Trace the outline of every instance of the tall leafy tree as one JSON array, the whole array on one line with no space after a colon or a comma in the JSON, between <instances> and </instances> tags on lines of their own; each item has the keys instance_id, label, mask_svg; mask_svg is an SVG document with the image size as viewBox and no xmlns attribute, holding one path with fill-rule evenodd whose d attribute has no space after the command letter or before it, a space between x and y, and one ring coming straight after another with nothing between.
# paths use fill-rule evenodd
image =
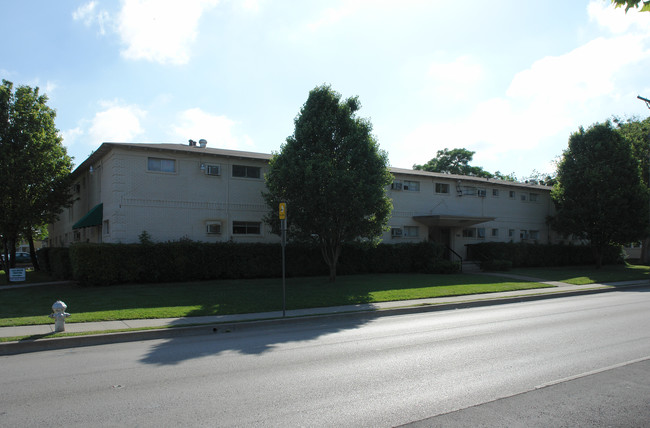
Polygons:
<instances>
[{"instance_id":1,"label":"tall leafy tree","mask_svg":"<svg viewBox=\"0 0 650 428\"><path fill-rule=\"evenodd\" d=\"M637 161L641 172L641 178L646 188L650 187L649 181L650 171L650 118L640 120L636 118L632 118L625 120L615 119L614 121L618 127L619 132L626 138L631 145L633 155ZM650 263L650 207L646 206L644 211L639 212L638 216L646 220L645 235L642 242L641 261L644 263Z\"/></svg>"},{"instance_id":2,"label":"tall leafy tree","mask_svg":"<svg viewBox=\"0 0 650 428\"><path fill-rule=\"evenodd\" d=\"M436 157L432 159L424 165L413 165L413 169L434 172L474 176L488 178L492 178L495 176L482 168L469 165L473 158L475 152L462 148L458 148L450 150L446 148L437 152Z\"/></svg>"},{"instance_id":3,"label":"tall leafy tree","mask_svg":"<svg viewBox=\"0 0 650 428\"><path fill-rule=\"evenodd\" d=\"M39 89L26 86L18 86L15 90L11 82L3 80L0 90L0 233L2 237L5 256L11 251L11 264L15 263L16 242L21 235L31 241L32 231L54 220L64 206L70 204L70 173L72 169L72 160L67 154L58 130L55 126L56 112L47 105L48 97L39 93ZM37 266L37 262L32 250L33 263ZM33 242L29 245L33 250Z\"/></svg>"},{"instance_id":4,"label":"tall leafy tree","mask_svg":"<svg viewBox=\"0 0 650 428\"><path fill-rule=\"evenodd\" d=\"M316 240L320 247L325 261L329 267L330 281L335 281L337 264L343 243L362 238L373 239L381 235L386 226L392 207L385 190L393 178L388 169L387 154L381 150L371 133L372 127L369 120L356 117L356 113L361 106L357 96L342 100L341 95L325 84L310 91L308 98L294 121L295 129L293 134L287 138L280 151L272 157L265 179L268 191L263 195L270 209L266 222L276 225L278 202L286 202L292 238L298 240Z\"/></svg>"},{"instance_id":5,"label":"tall leafy tree","mask_svg":"<svg viewBox=\"0 0 650 428\"><path fill-rule=\"evenodd\" d=\"M552 197L556 207L556 214L551 220L551 226L556 230L566 235L572 235L580 239L588 240L593 250L597 268L601 266L603 254L606 247L613 244L620 245L640 239L643 235L646 221L638 212L645 212L648 201L647 187L642 184L638 163L627 140L608 122L593 125L586 130L582 127L570 136L568 146L558 164L556 183L552 191Z\"/></svg>"}]
</instances>

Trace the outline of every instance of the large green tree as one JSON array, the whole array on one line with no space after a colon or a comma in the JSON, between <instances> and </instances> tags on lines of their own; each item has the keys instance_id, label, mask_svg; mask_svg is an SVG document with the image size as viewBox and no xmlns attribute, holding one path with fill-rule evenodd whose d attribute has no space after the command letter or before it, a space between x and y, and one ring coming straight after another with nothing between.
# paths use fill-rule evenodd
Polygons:
<instances>
[{"instance_id":1,"label":"large green tree","mask_svg":"<svg viewBox=\"0 0 650 428\"><path fill-rule=\"evenodd\" d=\"M373 135L370 121L355 116L361 106L357 96L342 100L341 95L325 84L312 90L294 121L295 127L294 133L287 138L280 151L272 157L265 179L268 191L263 194L270 210L265 221L277 227L278 203L286 202L292 240L316 240L320 246L324 259L329 267L330 281L335 281L337 264L343 243L362 238L373 239L381 235L386 226L392 206L385 189L394 179L388 169L387 154L381 150Z\"/></svg>"},{"instance_id":2,"label":"large green tree","mask_svg":"<svg viewBox=\"0 0 650 428\"><path fill-rule=\"evenodd\" d=\"M644 233L646 222L639 212L645 212L648 201L647 187L641 181L639 164L633 155L629 142L608 122L593 125L586 130L582 127L570 136L568 146L558 164L556 183L552 191L552 197L556 207L556 214L551 220L551 227L565 235L572 235L577 238L587 240L592 247L597 268L602 265L602 259L605 248L610 245L620 245L640 239Z\"/></svg>"},{"instance_id":3,"label":"large green tree","mask_svg":"<svg viewBox=\"0 0 650 428\"><path fill-rule=\"evenodd\" d=\"M425 164L421 165L413 165L413 169L434 172L473 176L492 178L495 176L479 167L469 165L472 160L475 152L462 148L458 148L450 150L446 148L437 152L436 157L432 159Z\"/></svg>"},{"instance_id":4,"label":"large green tree","mask_svg":"<svg viewBox=\"0 0 650 428\"><path fill-rule=\"evenodd\" d=\"M641 172L641 178L646 188L650 187L649 181L650 169L649 161L650 157L650 117L643 120L635 118L631 118L626 120L614 119L619 131L627 140L631 145L633 155L637 161ZM650 263L650 210L647 205L644 211L638 213L639 217L643 218L646 222L645 234L643 241L641 256L642 263Z\"/></svg>"},{"instance_id":5,"label":"large green tree","mask_svg":"<svg viewBox=\"0 0 650 428\"><path fill-rule=\"evenodd\" d=\"M48 97L39 93L39 89L26 86L18 86L15 90L11 82L3 80L0 89L0 232L2 236L5 259L10 254L11 266L15 263L16 242L21 236L30 241L33 262L37 267L37 262L33 252L32 231L42 227L55 219L63 207L70 203L70 173L72 169L72 160L67 154L60 135L55 126L55 111L47 105Z\"/></svg>"}]
</instances>

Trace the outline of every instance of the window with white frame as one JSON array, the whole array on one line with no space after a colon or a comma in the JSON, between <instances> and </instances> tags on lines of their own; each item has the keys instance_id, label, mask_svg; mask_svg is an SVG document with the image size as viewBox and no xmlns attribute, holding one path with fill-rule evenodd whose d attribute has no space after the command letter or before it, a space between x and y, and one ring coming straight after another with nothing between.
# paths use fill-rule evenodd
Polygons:
<instances>
[{"instance_id":1,"label":"window with white frame","mask_svg":"<svg viewBox=\"0 0 650 428\"><path fill-rule=\"evenodd\" d=\"M527 199L528 195L525 193L521 193L520 196L520 200L523 201L527 201L528 197Z\"/></svg>"},{"instance_id":2,"label":"window with white frame","mask_svg":"<svg viewBox=\"0 0 650 428\"><path fill-rule=\"evenodd\" d=\"M487 194L486 189L480 188L478 188L477 191L477 196L482 197L486 197Z\"/></svg>"},{"instance_id":3,"label":"window with white frame","mask_svg":"<svg viewBox=\"0 0 650 428\"><path fill-rule=\"evenodd\" d=\"M499 190L497 189L492 189L492 196L494 197L498 197L499 195Z\"/></svg>"},{"instance_id":4,"label":"window with white frame","mask_svg":"<svg viewBox=\"0 0 650 428\"><path fill-rule=\"evenodd\" d=\"M515 191L510 190L509 193L509 198L511 199L515 199L516 193L515 195Z\"/></svg>"},{"instance_id":5,"label":"window with white frame","mask_svg":"<svg viewBox=\"0 0 650 428\"><path fill-rule=\"evenodd\" d=\"M408 191L419 191L420 189L420 182L418 181L414 181L404 180L403 183L403 190Z\"/></svg>"},{"instance_id":6,"label":"window with white frame","mask_svg":"<svg viewBox=\"0 0 650 428\"><path fill-rule=\"evenodd\" d=\"M221 169L220 165L205 165L205 173L206 175L215 176L220 176L221 174Z\"/></svg>"},{"instance_id":7,"label":"window with white frame","mask_svg":"<svg viewBox=\"0 0 650 428\"><path fill-rule=\"evenodd\" d=\"M173 159L168 159L148 157L148 161L147 166L148 171L155 172L176 173L176 161Z\"/></svg>"},{"instance_id":8,"label":"window with white frame","mask_svg":"<svg viewBox=\"0 0 650 428\"><path fill-rule=\"evenodd\" d=\"M419 235L419 230L418 226L404 226L403 231L403 236L408 237L418 237Z\"/></svg>"},{"instance_id":9,"label":"window with white frame","mask_svg":"<svg viewBox=\"0 0 650 428\"><path fill-rule=\"evenodd\" d=\"M515 234L515 230L513 229L509 229L508 232L508 237L510 238L514 238Z\"/></svg>"},{"instance_id":10,"label":"window with white frame","mask_svg":"<svg viewBox=\"0 0 650 428\"><path fill-rule=\"evenodd\" d=\"M233 234L238 235L261 235L261 222L236 221L233 221Z\"/></svg>"},{"instance_id":11,"label":"window with white frame","mask_svg":"<svg viewBox=\"0 0 650 428\"><path fill-rule=\"evenodd\" d=\"M477 237L481 239L484 239L486 235L486 231L485 228L477 228Z\"/></svg>"},{"instance_id":12,"label":"window with white frame","mask_svg":"<svg viewBox=\"0 0 650 428\"><path fill-rule=\"evenodd\" d=\"M440 194L449 194L450 189L450 185L447 183L435 183L435 193Z\"/></svg>"},{"instance_id":13,"label":"window with white frame","mask_svg":"<svg viewBox=\"0 0 650 428\"><path fill-rule=\"evenodd\" d=\"M534 193L530 193L529 197L529 201L532 202L537 202L538 198L538 194Z\"/></svg>"},{"instance_id":14,"label":"window with white frame","mask_svg":"<svg viewBox=\"0 0 650 428\"><path fill-rule=\"evenodd\" d=\"M222 225L220 221L210 221L206 222L206 233L210 235L220 235L222 232Z\"/></svg>"}]
</instances>

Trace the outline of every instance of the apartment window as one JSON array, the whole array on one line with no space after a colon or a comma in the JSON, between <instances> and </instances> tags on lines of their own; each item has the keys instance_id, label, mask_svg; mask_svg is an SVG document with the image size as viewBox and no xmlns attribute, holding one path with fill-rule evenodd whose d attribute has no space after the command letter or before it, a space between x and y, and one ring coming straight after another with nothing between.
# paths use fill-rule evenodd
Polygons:
<instances>
[{"instance_id":1,"label":"apartment window","mask_svg":"<svg viewBox=\"0 0 650 428\"><path fill-rule=\"evenodd\" d=\"M79 230L77 230L73 232L73 238L75 242L79 242L81 239L81 234Z\"/></svg>"},{"instance_id":2,"label":"apartment window","mask_svg":"<svg viewBox=\"0 0 650 428\"><path fill-rule=\"evenodd\" d=\"M400 228L391 228L391 237L396 238L394 237L399 237L403 236L403 230Z\"/></svg>"},{"instance_id":3,"label":"apartment window","mask_svg":"<svg viewBox=\"0 0 650 428\"><path fill-rule=\"evenodd\" d=\"M491 236L494 237L498 237L499 235L499 229L495 228L491 229Z\"/></svg>"},{"instance_id":4,"label":"apartment window","mask_svg":"<svg viewBox=\"0 0 650 428\"><path fill-rule=\"evenodd\" d=\"M420 182L418 181L411 181L405 180L403 183L403 190L408 191L419 191L420 189Z\"/></svg>"},{"instance_id":5,"label":"apartment window","mask_svg":"<svg viewBox=\"0 0 650 428\"><path fill-rule=\"evenodd\" d=\"M404 236L407 237L418 237L419 233L419 228L416 226L404 226L403 230L404 232Z\"/></svg>"},{"instance_id":6,"label":"apartment window","mask_svg":"<svg viewBox=\"0 0 650 428\"><path fill-rule=\"evenodd\" d=\"M530 230L529 233L529 238L534 240L538 240L539 238L539 231L535 230Z\"/></svg>"},{"instance_id":7,"label":"apartment window","mask_svg":"<svg viewBox=\"0 0 650 428\"><path fill-rule=\"evenodd\" d=\"M391 189L396 190L402 190L402 188L403 184L400 182L393 182L391 185Z\"/></svg>"},{"instance_id":8,"label":"apartment window","mask_svg":"<svg viewBox=\"0 0 650 428\"><path fill-rule=\"evenodd\" d=\"M484 239L486 235L486 231L485 228L477 228L477 237L481 239Z\"/></svg>"},{"instance_id":9,"label":"apartment window","mask_svg":"<svg viewBox=\"0 0 650 428\"><path fill-rule=\"evenodd\" d=\"M109 220L104 220L103 223L103 234L105 235L109 235L110 233L110 227Z\"/></svg>"},{"instance_id":10,"label":"apartment window","mask_svg":"<svg viewBox=\"0 0 650 428\"><path fill-rule=\"evenodd\" d=\"M525 193L521 193L523 194L520 194L520 200L523 201L527 201L527 196L529 196Z\"/></svg>"},{"instance_id":11,"label":"apartment window","mask_svg":"<svg viewBox=\"0 0 650 428\"><path fill-rule=\"evenodd\" d=\"M205 167L205 171L206 175L217 176L221 175L221 170L220 165L206 165Z\"/></svg>"},{"instance_id":12,"label":"apartment window","mask_svg":"<svg viewBox=\"0 0 650 428\"><path fill-rule=\"evenodd\" d=\"M212 235L217 235L222 233L221 226L221 222L215 221L210 221L206 223L206 233Z\"/></svg>"},{"instance_id":13,"label":"apartment window","mask_svg":"<svg viewBox=\"0 0 650 428\"><path fill-rule=\"evenodd\" d=\"M467 229L463 229L462 234L463 237L466 238L474 238L476 235L476 229L474 228L469 228Z\"/></svg>"},{"instance_id":14,"label":"apartment window","mask_svg":"<svg viewBox=\"0 0 650 428\"><path fill-rule=\"evenodd\" d=\"M529 239L529 235L527 230L520 230L520 239Z\"/></svg>"},{"instance_id":15,"label":"apartment window","mask_svg":"<svg viewBox=\"0 0 650 428\"><path fill-rule=\"evenodd\" d=\"M442 194L448 194L450 190L450 187L448 183L435 183L435 193Z\"/></svg>"},{"instance_id":16,"label":"apartment window","mask_svg":"<svg viewBox=\"0 0 650 428\"><path fill-rule=\"evenodd\" d=\"M261 167L256 167L240 165L232 165L232 177L238 177L253 178L257 179L261 178Z\"/></svg>"},{"instance_id":17,"label":"apartment window","mask_svg":"<svg viewBox=\"0 0 650 428\"><path fill-rule=\"evenodd\" d=\"M509 229L508 232L508 237L513 238L515 235L515 230L513 229Z\"/></svg>"},{"instance_id":18,"label":"apartment window","mask_svg":"<svg viewBox=\"0 0 650 428\"><path fill-rule=\"evenodd\" d=\"M486 189L479 188L477 191L477 195L480 197L486 197L487 194Z\"/></svg>"},{"instance_id":19,"label":"apartment window","mask_svg":"<svg viewBox=\"0 0 650 428\"><path fill-rule=\"evenodd\" d=\"M233 234L240 235L261 235L261 222L255 222L233 221Z\"/></svg>"},{"instance_id":20,"label":"apartment window","mask_svg":"<svg viewBox=\"0 0 650 428\"><path fill-rule=\"evenodd\" d=\"M153 158L149 157L148 160L148 171L157 172L176 173L176 161L172 159Z\"/></svg>"},{"instance_id":21,"label":"apartment window","mask_svg":"<svg viewBox=\"0 0 650 428\"><path fill-rule=\"evenodd\" d=\"M530 193L529 197L529 201L532 202L537 202L538 198L538 194L534 193Z\"/></svg>"},{"instance_id":22,"label":"apartment window","mask_svg":"<svg viewBox=\"0 0 650 428\"><path fill-rule=\"evenodd\" d=\"M494 196L496 198L500 197L499 196L499 189L492 189L492 196Z\"/></svg>"},{"instance_id":23,"label":"apartment window","mask_svg":"<svg viewBox=\"0 0 650 428\"><path fill-rule=\"evenodd\" d=\"M514 199L515 199L515 191L511 191L513 190L509 191L509 198Z\"/></svg>"}]
</instances>

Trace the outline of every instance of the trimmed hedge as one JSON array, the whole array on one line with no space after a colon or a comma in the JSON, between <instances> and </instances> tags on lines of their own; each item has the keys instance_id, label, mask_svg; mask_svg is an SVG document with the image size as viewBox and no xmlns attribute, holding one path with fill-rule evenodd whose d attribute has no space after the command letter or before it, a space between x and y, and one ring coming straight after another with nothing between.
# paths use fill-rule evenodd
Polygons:
<instances>
[{"instance_id":1,"label":"trimmed hedge","mask_svg":"<svg viewBox=\"0 0 650 428\"><path fill-rule=\"evenodd\" d=\"M546 267L596 264L592 248L586 245L542 244L485 242L485 243L471 244L467 246L468 260L479 261L487 266L494 266L495 261L509 261L512 267ZM603 264L619 264L623 262L622 249L618 246L610 246L605 252L603 259Z\"/></svg>"},{"instance_id":2,"label":"trimmed hedge","mask_svg":"<svg viewBox=\"0 0 650 428\"><path fill-rule=\"evenodd\" d=\"M47 261L42 265L51 271L66 272L68 279L74 279L84 285L107 285L125 283L173 282L216 279L266 278L282 276L282 255L280 244L203 243L184 241L148 244L76 244L69 248L51 248L42 254ZM430 273L450 273L459 271L459 264L443 260L444 248L433 243L400 244L396 245L384 244L375 245L355 243L343 246L337 269L338 274L387 273L423 272ZM298 244L286 244L286 272L288 277L328 275L329 270L318 247Z\"/></svg>"}]
</instances>

